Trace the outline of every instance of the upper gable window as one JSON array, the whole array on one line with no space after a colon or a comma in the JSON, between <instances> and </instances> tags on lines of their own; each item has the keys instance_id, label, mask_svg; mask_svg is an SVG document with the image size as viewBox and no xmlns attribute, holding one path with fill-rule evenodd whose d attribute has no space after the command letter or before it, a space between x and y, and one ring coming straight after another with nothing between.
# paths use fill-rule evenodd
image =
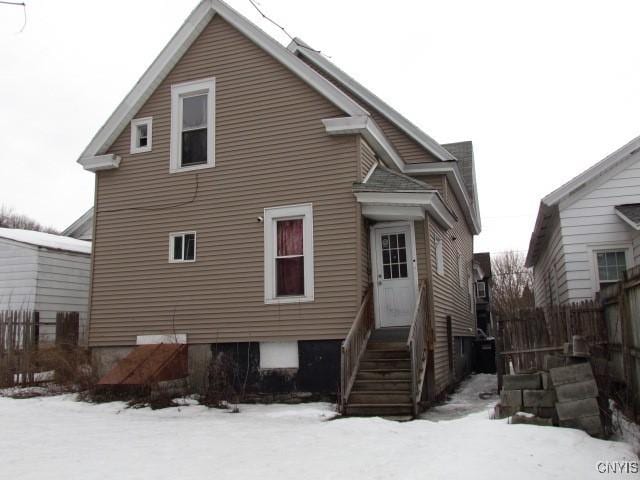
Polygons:
<instances>
[{"instance_id":1,"label":"upper gable window","mask_svg":"<svg viewBox=\"0 0 640 480\"><path fill-rule=\"evenodd\" d=\"M152 117L147 117L143 118L135 119L131 121L131 133L130 154L140 153L147 152L152 150Z\"/></svg>"},{"instance_id":2,"label":"upper gable window","mask_svg":"<svg viewBox=\"0 0 640 480\"><path fill-rule=\"evenodd\" d=\"M213 167L215 163L214 155L215 137L214 127L215 111L215 78L210 78L201 80L172 85L171 90L171 138L170 171L174 172L204 168Z\"/></svg>"}]
</instances>

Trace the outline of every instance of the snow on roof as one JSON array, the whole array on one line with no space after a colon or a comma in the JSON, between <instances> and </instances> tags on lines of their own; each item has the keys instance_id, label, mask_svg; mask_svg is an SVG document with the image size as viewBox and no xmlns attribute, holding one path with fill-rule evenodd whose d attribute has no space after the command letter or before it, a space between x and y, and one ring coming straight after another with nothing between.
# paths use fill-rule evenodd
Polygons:
<instances>
[{"instance_id":1,"label":"snow on roof","mask_svg":"<svg viewBox=\"0 0 640 480\"><path fill-rule=\"evenodd\" d=\"M91 254L91 242L79 240L69 237L41 232L18 229L0 228L0 238L10 239L15 241L48 248L88 254Z\"/></svg>"}]
</instances>

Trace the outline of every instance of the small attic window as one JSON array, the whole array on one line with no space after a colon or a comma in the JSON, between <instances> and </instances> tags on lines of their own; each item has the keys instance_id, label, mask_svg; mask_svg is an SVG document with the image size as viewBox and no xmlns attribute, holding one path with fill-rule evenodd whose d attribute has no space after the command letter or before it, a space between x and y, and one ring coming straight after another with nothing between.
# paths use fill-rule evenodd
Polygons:
<instances>
[{"instance_id":1,"label":"small attic window","mask_svg":"<svg viewBox=\"0 0 640 480\"><path fill-rule=\"evenodd\" d=\"M137 153L141 153L151 151L152 147L152 117L144 117L146 118L134 119L131 123L131 144L130 153L134 154Z\"/></svg>"}]
</instances>

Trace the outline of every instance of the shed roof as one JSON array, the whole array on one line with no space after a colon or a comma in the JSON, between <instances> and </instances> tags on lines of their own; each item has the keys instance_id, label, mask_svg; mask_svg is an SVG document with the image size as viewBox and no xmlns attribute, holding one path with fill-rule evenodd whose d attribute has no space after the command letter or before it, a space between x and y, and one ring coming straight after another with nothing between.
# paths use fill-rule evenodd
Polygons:
<instances>
[{"instance_id":1,"label":"shed roof","mask_svg":"<svg viewBox=\"0 0 640 480\"><path fill-rule=\"evenodd\" d=\"M362 192L368 191L373 192L414 192L435 191L436 189L424 182L403 174L391 170L383 166L378 165L365 182L356 182L353 186L353 191Z\"/></svg>"},{"instance_id":2,"label":"shed roof","mask_svg":"<svg viewBox=\"0 0 640 480\"><path fill-rule=\"evenodd\" d=\"M35 231L19 229L0 228L0 237L18 242L48 248L86 254L91 254L91 242L84 241L64 236Z\"/></svg>"},{"instance_id":3,"label":"shed roof","mask_svg":"<svg viewBox=\"0 0 640 480\"><path fill-rule=\"evenodd\" d=\"M627 204L619 205L615 206L616 214L624 220L630 225L637 230L640 230L640 203L636 203L632 204Z\"/></svg>"}]
</instances>

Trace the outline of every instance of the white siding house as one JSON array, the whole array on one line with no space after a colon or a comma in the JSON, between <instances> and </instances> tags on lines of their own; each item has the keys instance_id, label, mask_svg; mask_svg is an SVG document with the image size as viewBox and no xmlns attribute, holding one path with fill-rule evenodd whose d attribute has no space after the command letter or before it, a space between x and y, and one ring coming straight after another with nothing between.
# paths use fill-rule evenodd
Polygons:
<instances>
[{"instance_id":1,"label":"white siding house","mask_svg":"<svg viewBox=\"0 0 640 480\"><path fill-rule=\"evenodd\" d=\"M80 312L80 341L86 344L86 339L91 243L62 236L24 230L0 228L0 310L34 310L40 313L40 341L46 343L55 341L55 321L57 312L67 311Z\"/></svg>"},{"instance_id":2,"label":"white siding house","mask_svg":"<svg viewBox=\"0 0 640 480\"><path fill-rule=\"evenodd\" d=\"M567 303L593 299L603 284L618 280L622 271L635 265L640 261L640 225L636 213L640 214L640 136L542 199L527 257L527 266L534 268L534 293L537 306Z\"/></svg>"}]
</instances>

